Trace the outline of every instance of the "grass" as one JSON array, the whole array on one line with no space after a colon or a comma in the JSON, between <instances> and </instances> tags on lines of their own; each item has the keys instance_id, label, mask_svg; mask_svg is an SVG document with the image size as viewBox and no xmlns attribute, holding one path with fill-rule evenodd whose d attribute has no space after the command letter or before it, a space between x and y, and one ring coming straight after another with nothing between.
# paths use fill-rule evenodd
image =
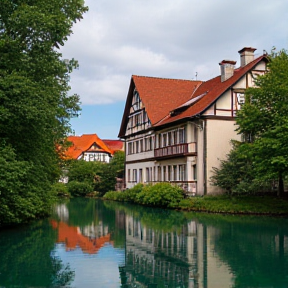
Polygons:
<instances>
[{"instance_id":1,"label":"grass","mask_svg":"<svg viewBox=\"0 0 288 288\"><path fill-rule=\"evenodd\" d=\"M271 196L229 196L221 195L223 196L213 196L195 197L181 200L177 208L181 210L203 212L219 213L236 214L241 214L282 215L288 215L288 199L284 198L279 198Z\"/></svg>"}]
</instances>

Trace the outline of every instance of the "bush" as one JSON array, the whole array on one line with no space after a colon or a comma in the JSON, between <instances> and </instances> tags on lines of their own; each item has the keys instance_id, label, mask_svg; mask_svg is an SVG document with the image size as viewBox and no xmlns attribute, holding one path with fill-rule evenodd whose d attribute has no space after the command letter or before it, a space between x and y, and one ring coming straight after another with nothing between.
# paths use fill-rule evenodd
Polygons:
<instances>
[{"instance_id":1,"label":"bush","mask_svg":"<svg viewBox=\"0 0 288 288\"><path fill-rule=\"evenodd\" d=\"M167 183L159 183L157 184L144 186L142 190L136 197L136 201L141 204L148 205L166 207L176 207L179 203L184 197L184 193L182 189L177 186L172 186L171 184Z\"/></svg>"},{"instance_id":2,"label":"bush","mask_svg":"<svg viewBox=\"0 0 288 288\"><path fill-rule=\"evenodd\" d=\"M143 189L144 185L140 183L138 184L133 187L122 192L124 194L125 200L131 202L135 202L133 203L137 202L137 196Z\"/></svg>"},{"instance_id":3,"label":"bush","mask_svg":"<svg viewBox=\"0 0 288 288\"><path fill-rule=\"evenodd\" d=\"M93 192L93 187L90 183L86 182L70 181L67 185L69 193L73 196L85 196L89 193Z\"/></svg>"},{"instance_id":4,"label":"bush","mask_svg":"<svg viewBox=\"0 0 288 288\"><path fill-rule=\"evenodd\" d=\"M61 197L65 197L70 196L67 185L63 183L59 182L57 182L52 185L52 191L54 195Z\"/></svg>"}]
</instances>

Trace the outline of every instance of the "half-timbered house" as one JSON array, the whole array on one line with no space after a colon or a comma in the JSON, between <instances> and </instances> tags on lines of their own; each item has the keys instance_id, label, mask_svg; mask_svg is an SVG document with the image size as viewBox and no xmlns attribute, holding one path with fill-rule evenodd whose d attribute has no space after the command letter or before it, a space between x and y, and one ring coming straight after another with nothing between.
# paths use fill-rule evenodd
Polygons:
<instances>
[{"instance_id":1,"label":"half-timbered house","mask_svg":"<svg viewBox=\"0 0 288 288\"><path fill-rule=\"evenodd\" d=\"M219 167L220 159L224 159L231 148L231 139L241 140L241 136L235 132L235 120L236 114L245 100L244 95L246 89L254 85L254 78L266 72L267 55L254 56L255 48L245 47L239 51L240 57L240 66L235 69L236 61L224 60L220 62L220 75L207 81L180 80L138 76L133 75L131 80L119 133L119 137L125 140L126 165L125 172L126 187L130 188L139 183L171 182L179 185L185 189L189 195L201 195L222 192L210 183L213 167Z\"/></svg>"}]
</instances>

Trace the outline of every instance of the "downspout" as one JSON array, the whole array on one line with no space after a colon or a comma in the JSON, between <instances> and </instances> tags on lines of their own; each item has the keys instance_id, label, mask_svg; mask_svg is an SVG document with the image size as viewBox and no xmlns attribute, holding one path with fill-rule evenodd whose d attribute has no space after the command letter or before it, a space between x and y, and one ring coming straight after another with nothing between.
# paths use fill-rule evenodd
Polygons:
<instances>
[{"instance_id":1,"label":"downspout","mask_svg":"<svg viewBox=\"0 0 288 288\"><path fill-rule=\"evenodd\" d=\"M204 139L203 139L204 144L203 151L203 161L204 179L204 195L207 195L207 136L206 119L204 119L203 124L203 135Z\"/></svg>"}]
</instances>

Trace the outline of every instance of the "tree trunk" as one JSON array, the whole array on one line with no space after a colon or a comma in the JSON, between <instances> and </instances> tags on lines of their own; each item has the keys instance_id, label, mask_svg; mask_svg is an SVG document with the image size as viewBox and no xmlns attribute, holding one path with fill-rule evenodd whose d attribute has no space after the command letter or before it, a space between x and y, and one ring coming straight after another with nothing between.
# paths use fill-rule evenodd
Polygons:
<instances>
[{"instance_id":1,"label":"tree trunk","mask_svg":"<svg viewBox=\"0 0 288 288\"><path fill-rule=\"evenodd\" d=\"M280 197L284 195L284 182L282 177L282 173L280 172L279 171L278 185L278 189L277 196Z\"/></svg>"}]
</instances>

